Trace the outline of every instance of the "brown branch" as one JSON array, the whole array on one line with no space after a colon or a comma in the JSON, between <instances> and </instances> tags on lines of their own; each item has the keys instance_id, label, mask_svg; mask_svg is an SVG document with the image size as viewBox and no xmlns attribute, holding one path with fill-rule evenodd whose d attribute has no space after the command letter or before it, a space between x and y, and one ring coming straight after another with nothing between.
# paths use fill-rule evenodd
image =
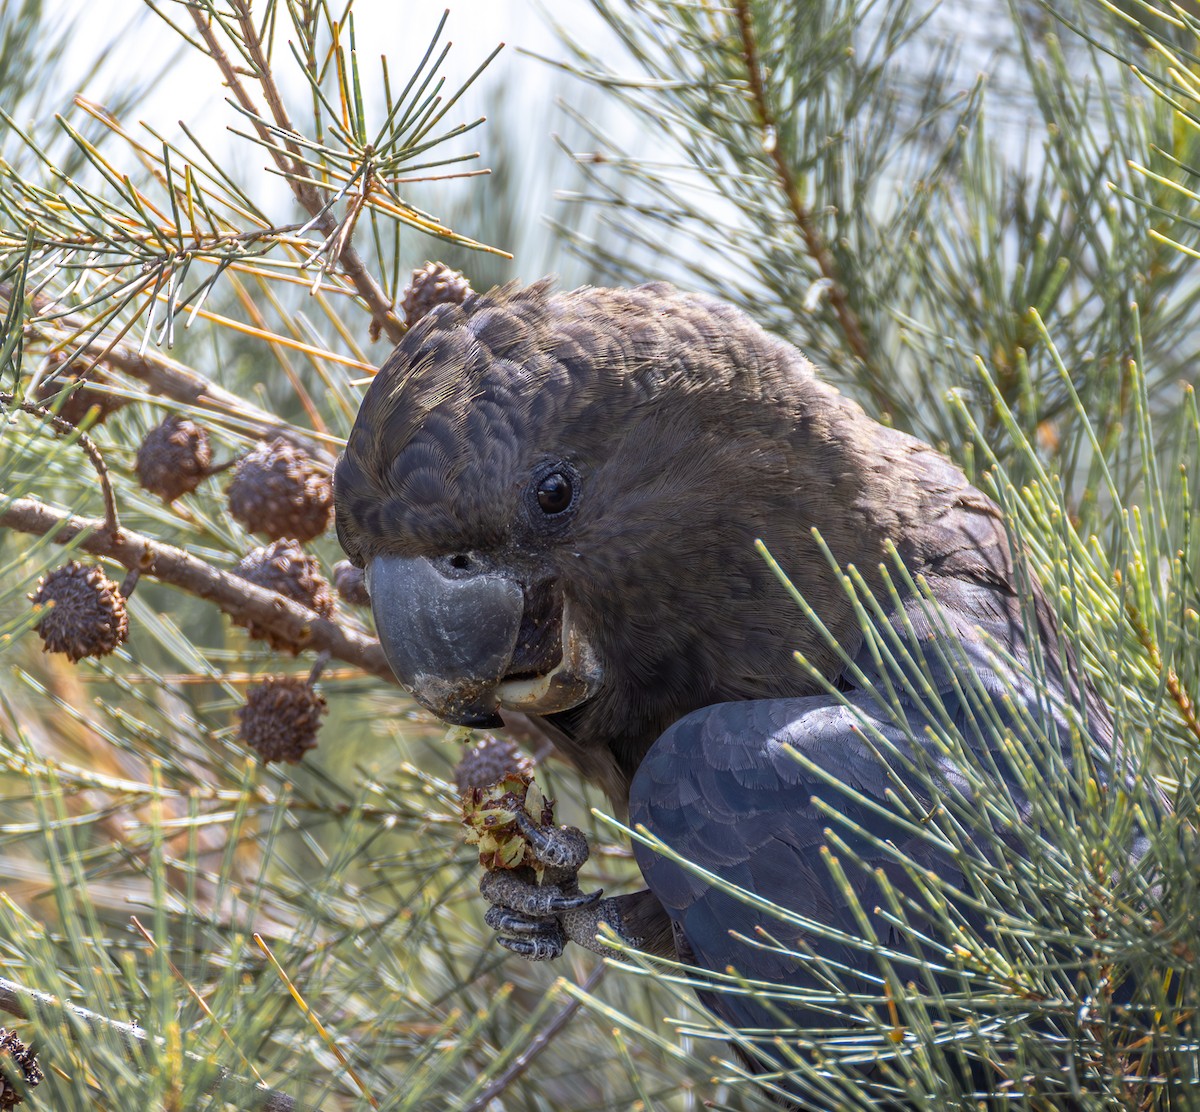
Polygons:
<instances>
[{"instance_id":1,"label":"brown branch","mask_svg":"<svg viewBox=\"0 0 1200 1112\"><path fill-rule=\"evenodd\" d=\"M300 155L299 147L289 138L285 138L286 151L282 150L261 120L262 116L219 40L212 25L197 5L190 7L193 19L211 57L221 70L226 84L241 107L249 114L256 133L289 183L298 202L314 219L315 225L328 241L338 233L338 222L328 208L322 190L306 179L309 171L292 160ZM392 343L399 342L406 330L393 311L393 304L348 239L337 254L342 269L372 314L372 333L381 329ZM286 133L296 134L277 87L247 4L240 4L238 17L244 44L251 57L257 79L268 101L275 124Z\"/></svg>"},{"instance_id":2,"label":"brown branch","mask_svg":"<svg viewBox=\"0 0 1200 1112\"><path fill-rule=\"evenodd\" d=\"M31 498L12 498L0 512L0 526L36 535L49 535L62 544L84 535L80 547L97 556L105 557L210 602L240 622L252 621L285 641L316 651L327 651L330 656L394 684L395 679L376 640L346 628L274 592L256 586L232 574L214 568L186 552L125 529L113 535L105 533L103 521L68 515Z\"/></svg>"},{"instance_id":3,"label":"brown branch","mask_svg":"<svg viewBox=\"0 0 1200 1112\"><path fill-rule=\"evenodd\" d=\"M109 346L102 337L88 343L85 353L145 384L150 390L182 403L202 408L243 421L265 437L279 436L302 447L315 460L330 467L335 456L328 446L275 415L252 404L183 364L161 353L139 353L135 347L121 343Z\"/></svg>"},{"instance_id":4,"label":"brown branch","mask_svg":"<svg viewBox=\"0 0 1200 1112\"><path fill-rule=\"evenodd\" d=\"M245 47L249 53L254 74L263 90L273 119L278 127L290 135L296 133L274 77L272 69L252 17L251 6L246 0L234 0L233 4ZM290 138L285 138L285 145L292 156L298 159L302 157L300 147ZM302 187L311 190L311 185Z\"/></svg>"},{"instance_id":5,"label":"brown branch","mask_svg":"<svg viewBox=\"0 0 1200 1112\"><path fill-rule=\"evenodd\" d=\"M772 161L789 209L805 243L806 250L829 285L829 300L851 350L868 367L874 365L870 350L857 315L849 302L845 286L840 279L833 257L804 201L798 181L785 155L781 131L768 100L751 12L751 0L735 0L735 9L752 101L763 135L763 145Z\"/></svg>"},{"instance_id":6,"label":"brown branch","mask_svg":"<svg viewBox=\"0 0 1200 1112\"><path fill-rule=\"evenodd\" d=\"M54 996L27 988L11 980L0 978L0 1010L20 1019L30 1019L34 1014L42 1024L64 1031L76 1041L104 1030L119 1036L129 1057L136 1062L144 1055L143 1045L149 1040L161 1046L166 1040L150 1036L139 1026L114 1020L95 1012L60 1000ZM248 1103L244 1106L257 1112L293 1112L296 1106L294 1098L247 1079L233 1077L228 1070L221 1068L216 1086L230 1081L241 1089L239 1096ZM193 1052L184 1053L193 1062L208 1062L207 1058Z\"/></svg>"},{"instance_id":7,"label":"brown branch","mask_svg":"<svg viewBox=\"0 0 1200 1112\"><path fill-rule=\"evenodd\" d=\"M301 447L319 464L331 467L335 456L329 447L306 431L298 428L217 385L196 371L160 352L142 352L117 336L97 335L84 342L80 355L91 360L91 366L102 364L145 384L149 391L185 404L230 417L250 426L264 438L281 437ZM51 343L61 343L84 335L90 327L87 321L75 316L43 317L27 325L34 335ZM36 294L33 299L34 311L43 312L53 307L52 298ZM13 287L0 283L0 305L8 304L14 295Z\"/></svg>"},{"instance_id":8,"label":"brown branch","mask_svg":"<svg viewBox=\"0 0 1200 1112\"><path fill-rule=\"evenodd\" d=\"M532 1063L566 1025L583 1004L579 998L571 998L519 1055L475 1098L464 1108L462 1112L481 1112L510 1085L527 1071ZM599 982L609 966L600 964L595 968L581 987L584 992L591 992Z\"/></svg>"}]
</instances>

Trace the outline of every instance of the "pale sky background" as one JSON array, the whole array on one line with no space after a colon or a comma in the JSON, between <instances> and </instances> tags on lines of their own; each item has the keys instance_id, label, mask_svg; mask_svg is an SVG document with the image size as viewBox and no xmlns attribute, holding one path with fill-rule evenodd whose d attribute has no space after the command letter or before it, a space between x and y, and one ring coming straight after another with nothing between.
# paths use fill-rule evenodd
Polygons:
<instances>
[{"instance_id":1,"label":"pale sky background","mask_svg":"<svg viewBox=\"0 0 1200 1112\"><path fill-rule=\"evenodd\" d=\"M486 75L483 83L502 81L536 103L536 93L548 90L558 79L550 66L521 54L519 47L557 56L560 52L553 32L532 0L456 0L448 4L417 4L409 0L358 0L353 7L360 62L370 70L371 58L387 53L394 77L418 61L443 11L449 6L450 14L443 40L454 44L448 64L451 72L465 77L498 42L508 44ZM72 25L74 49L82 68L100 44L137 22L117 56L132 69L154 68L177 52L178 37L138 0L52 0L46 5L56 21ZM194 50L184 52L145 107L145 118L164 128L184 114L193 120L219 104L224 94L213 65ZM555 17L594 34L599 23L586 3L558 2ZM184 8L167 0L160 0L162 9L186 26L190 21ZM466 99L477 111L484 107L480 88Z\"/></svg>"},{"instance_id":2,"label":"pale sky background","mask_svg":"<svg viewBox=\"0 0 1200 1112\"><path fill-rule=\"evenodd\" d=\"M443 70L449 91L466 78L500 41L507 46L443 121L444 126L484 116L505 121L508 144L495 143L493 126L487 123L446 149L446 154L478 149L484 157L470 166L493 166L517 183L521 227L507 246L518 251L519 275L528 280L550 270L571 278L571 263L546 236L532 234L548 216L564 213L554 194L579 186L579 173L552 143L551 133L572 130L554 104L558 95L591 114L603 110L603 128L634 155L659 157L660 141L654 130L632 124L572 77L522 50L561 59L568 54L536 0L448 0L450 13L443 39L454 44ZM230 152L240 180L259 183L264 198L286 202L287 189L276 176L255 173L267 160L266 153L228 134L230 122L245 127L245 121L223 103L226 94L214 64L193 48L181 48L178 36L138 0L46 0L56 20L70 26L75 71L83 74L103 43L117 37L119 44L107 73L79 90L94 99L106 100L106 91L126 73L155 73L171 61L155 92L140 103L137 117L173 139L179 136L177 120L185 117L209 150L220 155ZM991 70L989 119L1004 122L1015 152L1029 139L1028 77L1014 58L1015 39L1008 20L998 19L993 0L944 0L918 42L909 45L900 64L919 91L938 39L961 39L964 49L953 65L954 85L966 90L982 68ZM424 52L447 3L417 4L410 0L357 0L354 7L359 60L367 94L380 89L378 56L387 54L393 82L403 83ZM464 234L473 234L471 204L488 179L416 187L415 200ZM555 16L602 58L617 56L612 37L586 0L551 0ZM289 85L298 125L304 129L308 95L298 74ZM287 89L294 67L283 41L277 43L277 71ZM191 22L186 9L170 0L158 0L162 9L186 27ZM1038 161L1038 139L1034 137L1031 166Z\"/></svg>"},{"instance_id":3,"label":"pale sky background","mask_svg":"<svg viewBox=\"0 0 1200 1112\"><path fill-rule=\"evenodd\" d=\"M551 133L563 131L566 120L554 107L555 97L571 85L583 100L581 86L555 67L521 50L561 59L566 54L548 20L533 0L454 0L447 4L417 4L409 0L359 0L354 4L356 41L365 94L381 96L379 55L387 54L393 86L402 85L422 56L445 8L451 11L440 43L453 46L440 71L447 76L445 91L455 89L501 41L507 45L441 123L443 128L485 116L494 121L502 113L520 150L492 148L489 122L458 141L445 152L481 151L483 158L463 168L496 165L496 156L512 155L510 171L520 177L522 208L536 224L556 208L554 193L577 180L568 158L553 148ZM48 0L47 7L59 25L70 24L72 70L83 75L105 41L119 41L107 70L77 91L105 103L108 90L128 72L155 73L170 61L167 71L127 125L144 121L172 139L181 137L177 122L183 117L213 153L230 154L242 180L253 180L253 169L267 162L266 153L229 134L228 125L248 126L227 106L217 67L197 50L181 45L178 36L139 0ZM431 209L467 235L474 232L458 216L471 188L487 188L487 179L419 188L436 191ZM593 46L608 32L585 0L558 0L554 13ZM276 45L276 69L302 129L309 96L281 37ZM547 270L570 270L543 251L520 269L527 280ZM285 200L287 191L280 180L265 173L259 180L267 198ZM159 7L181 25L191 26L187 10L169 0L159 0ZM638 140L626 126L623 142ZM422 192L417 203L429 204L430 192Z\"/></svg>"}]
</instances>

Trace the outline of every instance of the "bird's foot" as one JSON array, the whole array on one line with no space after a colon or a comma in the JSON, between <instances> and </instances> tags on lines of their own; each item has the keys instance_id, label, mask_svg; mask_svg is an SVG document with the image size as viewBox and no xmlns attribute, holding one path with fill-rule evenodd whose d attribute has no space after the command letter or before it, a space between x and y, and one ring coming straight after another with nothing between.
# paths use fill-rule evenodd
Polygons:
<instances>
[{"instance_id":1,"label":"bird's foot","mask_svg":"<svg viewBox=\"0 0 1200 1112\"><path fill-rule=\"evenodd\" d=\"M537 920L546 918L593 903L601 897L601 891L585 894L580 891L573 877L567 882L538 884L533 877L532 870L524 869L486 872L480 881L480 890L495 911L502 909L514 914ZM489 926L499 926L489 920Z\"/></svg>"},{"instance_id":2,"label":"bird's foot","mask_svg":"<svg viewBox=\"0 0 1200 1112\"><path fill-rule=\"evenodd\" d=\"M600 954L612 953L601 940L604 928L608 928L629 945L639 946L642 942L626 928L621 897L601 899L602 891L586 893L580 891L573 875L557 883L537 882L532 869L523 869L487 872L481 880L480 891L491 906L485 914L485 923L497 932L497 941L507 949L531 960L549 960L559 957L568 940Z\"/></svg>"},{"instance_id":3,"label":"bird's foot","mask_svg":"<svg viewBox=\"0 0 1200 1112\"><path fill-rule=\"evenodd\" d=\"M557 919L552 915L538 916L513 910L494 902L485 915L485 923L497 932L497 941L507 949L531 960L551 960L560 956L567 940L562 928ZM484 879L500 876L513 880L510 874L488 873ZM489 899L495 898L485 890L484 896ZM521 898L516 895L507 898Z\"/></svg>"},{"instance_id":4,"label":"bird's foot","mask_svg":"<svg viewBox=\"0 0 1200 1112\"><path fill-rule=\"evenodd\" d=\"M531 960L548 960L560 956L567 941L572 941L598 952L604 952L596 939L602 921L619 921L608 906L613 900L601 900L602 890L585 893L578 888L577 872L590 855L586 836L575 827L540 826L520 812L514 820L541 868L541 882L532 867L489 871L481 878L480 891L490 905L484 920L497 934L500 945Z\"/></svg>"},{"instance_id":5,"label":"bird's foot","mask_svg":"<svg viewBox=\"0 0 1200 1112\"><path fill-rule=\"evenodd\" d=\"M563 870L573 874L587 861L589 852L586 836L578 828L566 826L542 826L535 823L522 810L515 814L515 823L540 864L548 870Z\"/></svg>"},{"instance_id":6,"label":"bird's foot","mask_svg":"<svg viewBox=\"0 0 1200 1112\"><path fill-rule=\"evenodd\" d=\"M566 939L560 927L551 921L550 925L553 929L542 935L532 936L514 936L499 934L496 940L505 948L531 961L553 960L561 956L566 943Z\"/></svg>"},{"instance_id":7,"label":"bird's foot","mask_svg":"<svg viewBox=\"0 0 1200 1112\"><path fill-rule=\"evenodd\" d=\"M485 923L497 932L499 944L531 960L547 960L559 957L570 936L564 929L562 916L575 914L600 900L601 892L584 893L579 890L573 871L557 882L538 883L532 869L486 872L480 881L480 891L491 906L485 915Z\"/></svg>"}]
</instances>

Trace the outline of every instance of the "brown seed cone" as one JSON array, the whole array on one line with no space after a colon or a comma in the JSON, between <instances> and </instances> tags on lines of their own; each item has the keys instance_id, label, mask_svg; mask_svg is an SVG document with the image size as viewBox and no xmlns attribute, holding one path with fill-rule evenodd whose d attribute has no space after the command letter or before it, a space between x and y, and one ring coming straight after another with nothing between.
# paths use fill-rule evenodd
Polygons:
<instances>
[{"instance_id":1,"label":"brown seed cone","mask_svg":"<svg viewBox=\"0 0 1200 1112\"><path fill-rule=\"evenodd\" d=\"M21 1075L27 1088L33 1088L43 1080L44 1074L38 1065L34 1052L14 1033L0 1026L0 1110L10 1109L23 1102L23 1097L18 1093L12 1079L18 1071Z\"/></svg>"},{"instance_id":2,"label":"brown seed cone","mask_svg":"<svg viewBox=\"0 0 1200 1112\"><path fill-rule=\"evenodd\" d=\"M95 424L101 424L108 416L127 405L129 401L98 389L89 388L88 382L100 387L109 381L100 369L95 367L82 374L78 364L68 370L57 369L53 376L39 384L36 393L37 403L57 410L60 417L78 426L91 409L96 408ZM65 360L61 353L49 357L60 369ZM56 406L56 400L62 393L70 392L60 406Z\"/></svg>"},{"instance_id":3,"label":"brown seed cone","mask_svg":"<svg viewBox=\"0 0 1200 1112\"><path fill-rule=\"evenodd\" d=\"M238 464L227 492L230 512L248 531L263 534L273 540L292 538L301 542L312 540L326 531L331 521L333 502L330 475L325 471L317 468L313 460L298 448L280 437L269 443L262 442Z\"/></svg>"},{"instance_id":4,"label":"brown seed cone","mask_svg":"<svg viewBox=\"0 0 1200 1112\"><path fill-rule=\"evenodd\" d=\"M455 780L460 794L474 788L487 788L511 774L521 776L532 777L535 767L533 762L511 739L485 734L473 747L466 751L455 767Z\"/></svg>"},{"instance_id":5,"label":"brown seed cone","mask_svg":"<svg viewBox=\"0 0 1200 1112\"><path fill-rule=\"evenodd\" d=\"M329 584L320 571L318 561L304 553L297 541L286 539L250 551L232 570L234 574L256 585L276 592L315 611L323 617L329 618L334 613L335 601ZM303 646L288 641L252 621L241 622L253 638L264 639L277 651L300 652Z\"/></svg>"},{"instance_id":6,"label":"brown seed cone","mask_svg":"<svg viewBox=\"0 0 1200 1112\"><path fill-rule=\"evenodd\" d=\"M103 656L112 652L127 639L128 629L126 602L118 584L108 578L100 566L86 566L77 561L71 561L41 578L36 589L28 598L36 606L47 606L35 626L44 643L44 651L65 653L74 663L86 656Z\"/></svg>"},{"instance_id":7,"label":"brown seed cone","mask_svg":"<svg viewBox=\"0 0 1200 1112\"><path fill-rule=\"evenodd\" d=\"M472 291L469 281L463 274L440 262L429 262L424 267L413 270L410 284L406 288L401 302L406 324L411 327L435 306L442 303L461 304Z\"/></svg>"},{"instance_id":8,"label":"brown seed cone","mask_svg":"<svg viewBox=\"0 0 1200 1112\"><path fill-rule=\"evenodd\" d=\"M348 561L339 561L334 567L334 586L340 598L348 604L364 607L370 607L370 597L367 591L364 570L355 567Z\"/></svg>"},{"instance_id":9,"label":"brown seed cone","mask_svg":"<svg viewBox=\"0 0 1200 1112\"><path fill-rule=\"evenodd\" d=\"M326 700L301 676L267 677L248 690L246 706L240 710L240 737L246 745L255 751L264 764L274 761L299 762L307 750L316 747L321 720L327 710Z\"/></svg>"},{"instance_id":10,"label":"brown seed cone","mask_svg":"<svg viewBox=\"0 0 1200 1112\"><path fill-rule=\"evenodd\" d=\"M195 490L208 473L212 458L207 430L182 415L172 414L148 433L137 454L136 471L141 486L169 503L184 494Z\"/></svg>"}]
</instances>

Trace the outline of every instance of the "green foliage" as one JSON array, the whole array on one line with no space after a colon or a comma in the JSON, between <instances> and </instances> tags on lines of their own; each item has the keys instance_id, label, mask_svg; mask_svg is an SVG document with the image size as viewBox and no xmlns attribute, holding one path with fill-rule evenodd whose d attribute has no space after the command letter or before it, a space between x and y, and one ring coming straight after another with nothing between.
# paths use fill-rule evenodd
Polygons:
<instances>
[{"instance_id":1,"label":"green foliage","mask_svg":"<svg viewBox=\"0 0 1200 1112\"><path fill-rule=\"evenodd\" d=\"M876 987L829 968L823 1001L862 1022L822 1033L726 1031L694 1002L691 972L622 954L611 969L579 953L548 969L501 956L483 925L476 856L462 841L451 743L362 661L326 660L320 683L331 707L318 747L299 764L260 766L239 741L237 712L258 675L307 671L231 626L187 579L147 573L130 599L130 641L111 656L73 666L40 653L25 597L37 575L105 540L100 527L59 545L55 528L30 531L30 507L100 516L104 500L82 438L38 407L103 400L80 424L104 458L126 536L185 550L205 567L226 572L257 542L228 516L220 473L168 506L137 486L134 458L147 430L175 411L207 427L217 465L233 461L258 439L284 435L326 468L351 425L363 383L405 324L394 310L411 268L444 248L480 287L512 273L502 247L551 262L554 248L531 234L522 182L567 173L519 142L501 101L500 180L412 181L473 172L456 109L482 67L453 68L440 15L413 17L429 48L409 74L363 65L350 14L310 0L147 4L229 84L237 140L290 191L283 198L224 152L128 126L117 101L50 118L73 86L36 1L0 11L0 299L6 420L0 427L0 1007L22 1006L48 1076L30 1104L134 1108L313 1107L437 1108L769 1107L764 1091L781 1084L822 1108L866 1108L901 1090L927 1109L965 1107L958 1082L975 1062L1008 1108L1191 1108L1200 1100L1156 1080L1194 1069L1196 986L1195 758L1200 740L1200 600L1196 582L1200 421L1190 386L1200 293L1195 277L1199 22L1178 7L1070 10L986 9L1012 50L997 78L969 85L929 11L914 4L737 0L731 5L593 0L620 49L570 43L571 68L592 86L570 115L591 150L574 158L585 182L558 227L591 273L629 280L668 277L721 294L805 348L871 410L943 446L998 498L1138 773L1130 780L1093 766L1082 712L1073 718L1077 776L1034 720L992 748L1022 786L1029 810L999 791L930 696L919 666L852 575L846 576L887 676L922 696L932 731L987 805L946 797L934 815L896 798L895 821L963 862L962 888L922 873L918 898L861 908L861 950ZM550 761L537 780L593 841L587 880L613 893L639 885L625 843L598 797ZM831 869L848 878L862 866L839 805L852 789L826 777ZM664 141L652 158L624 148L611 104ZM729 1043L774 1055L791 1079L750 1077ZM366 616L342 603L335 625L369 646ZM330 535L308 546L328 577L340 553ZM1136 868L1119 851L1137 827L1149 837ZM730 975L724 990L772 996ZM910 766L903 775L928 788L934 771ZM137 561L107 550L109 574ZM266 949L305 1002L294 1000Z\"/></svg>"},{"instance_id":2,"label":"green foliage","mask_svg":"<svg viewBox=\"0 0 1200 1112\"><path fill-rule=\"evenodd\" d=\"M1118 745L1139 771L1133 780L1091 765L1076 741L1077 774L1062 765L1056 739L1031 721L1016 738L993 723L988 747L1025 795L1027 814L941 719L915 656L880 623L885 610L848 577L888 681L920 695L942 750L987 804L982 810L939 791L936 770L905 765L902 778L943 802L933 813L914 812L897 793L894 842L846 826L838 802L854 800L853 787L825 775L834 875L866 868L850 834L891 859L924 896L859 910L863 963L878 974L875 992L862 988L863 974L817 964L823 991L741 986L780 1003L834 1009L829 1030L746 1032L741 1037L791 1077L771 1080L817 1107L857 1108L919 1092L921 1107L959 1107L965 1089L1018 1108L1193 1107L1195 1048L1195 790L1197 647L1195 472L1200 462L1197 418L1189 364L1197 305L1189 172L1196 132L1188 117L1191 55L1175 39L1199 25L1179 9L1148 16L1153 47L1176 67L1165 78L1148 52L1132 73L1111 59L1131 46L1121 27L1090 11L1061 13L1087 36L1061 40L1014 5L1012 28L1036 121L1032 150L990 120L994 88L947 96L948 59L936 59L915 102L906 59L929 13L901 5L873 14L854 5L734 4L722 11L643 4L636 17L601 0L596 5L626 45L625 68L575 42L574 72L621 98L641 119L665 119L675 163L633 158L593 128L594 150L576 158L591 188L578 199L605 210L606 235L573 246L625 281L675 272L735 302L811 352L879 415L933 440L962 461L1007 509L1014 535L1052 596L1063 635L1113 715ZM962 889L922 870L895 845L918 830L963 870ZM1135 869L1116 850L1141 828L1149 842ZM690 1030L713 1041L732 1037L712 1021ZM668 235L677 246L669 260L656 246ZM1136 79L1171 98L1140 95Z\"/></svg>"}]
</instances>

